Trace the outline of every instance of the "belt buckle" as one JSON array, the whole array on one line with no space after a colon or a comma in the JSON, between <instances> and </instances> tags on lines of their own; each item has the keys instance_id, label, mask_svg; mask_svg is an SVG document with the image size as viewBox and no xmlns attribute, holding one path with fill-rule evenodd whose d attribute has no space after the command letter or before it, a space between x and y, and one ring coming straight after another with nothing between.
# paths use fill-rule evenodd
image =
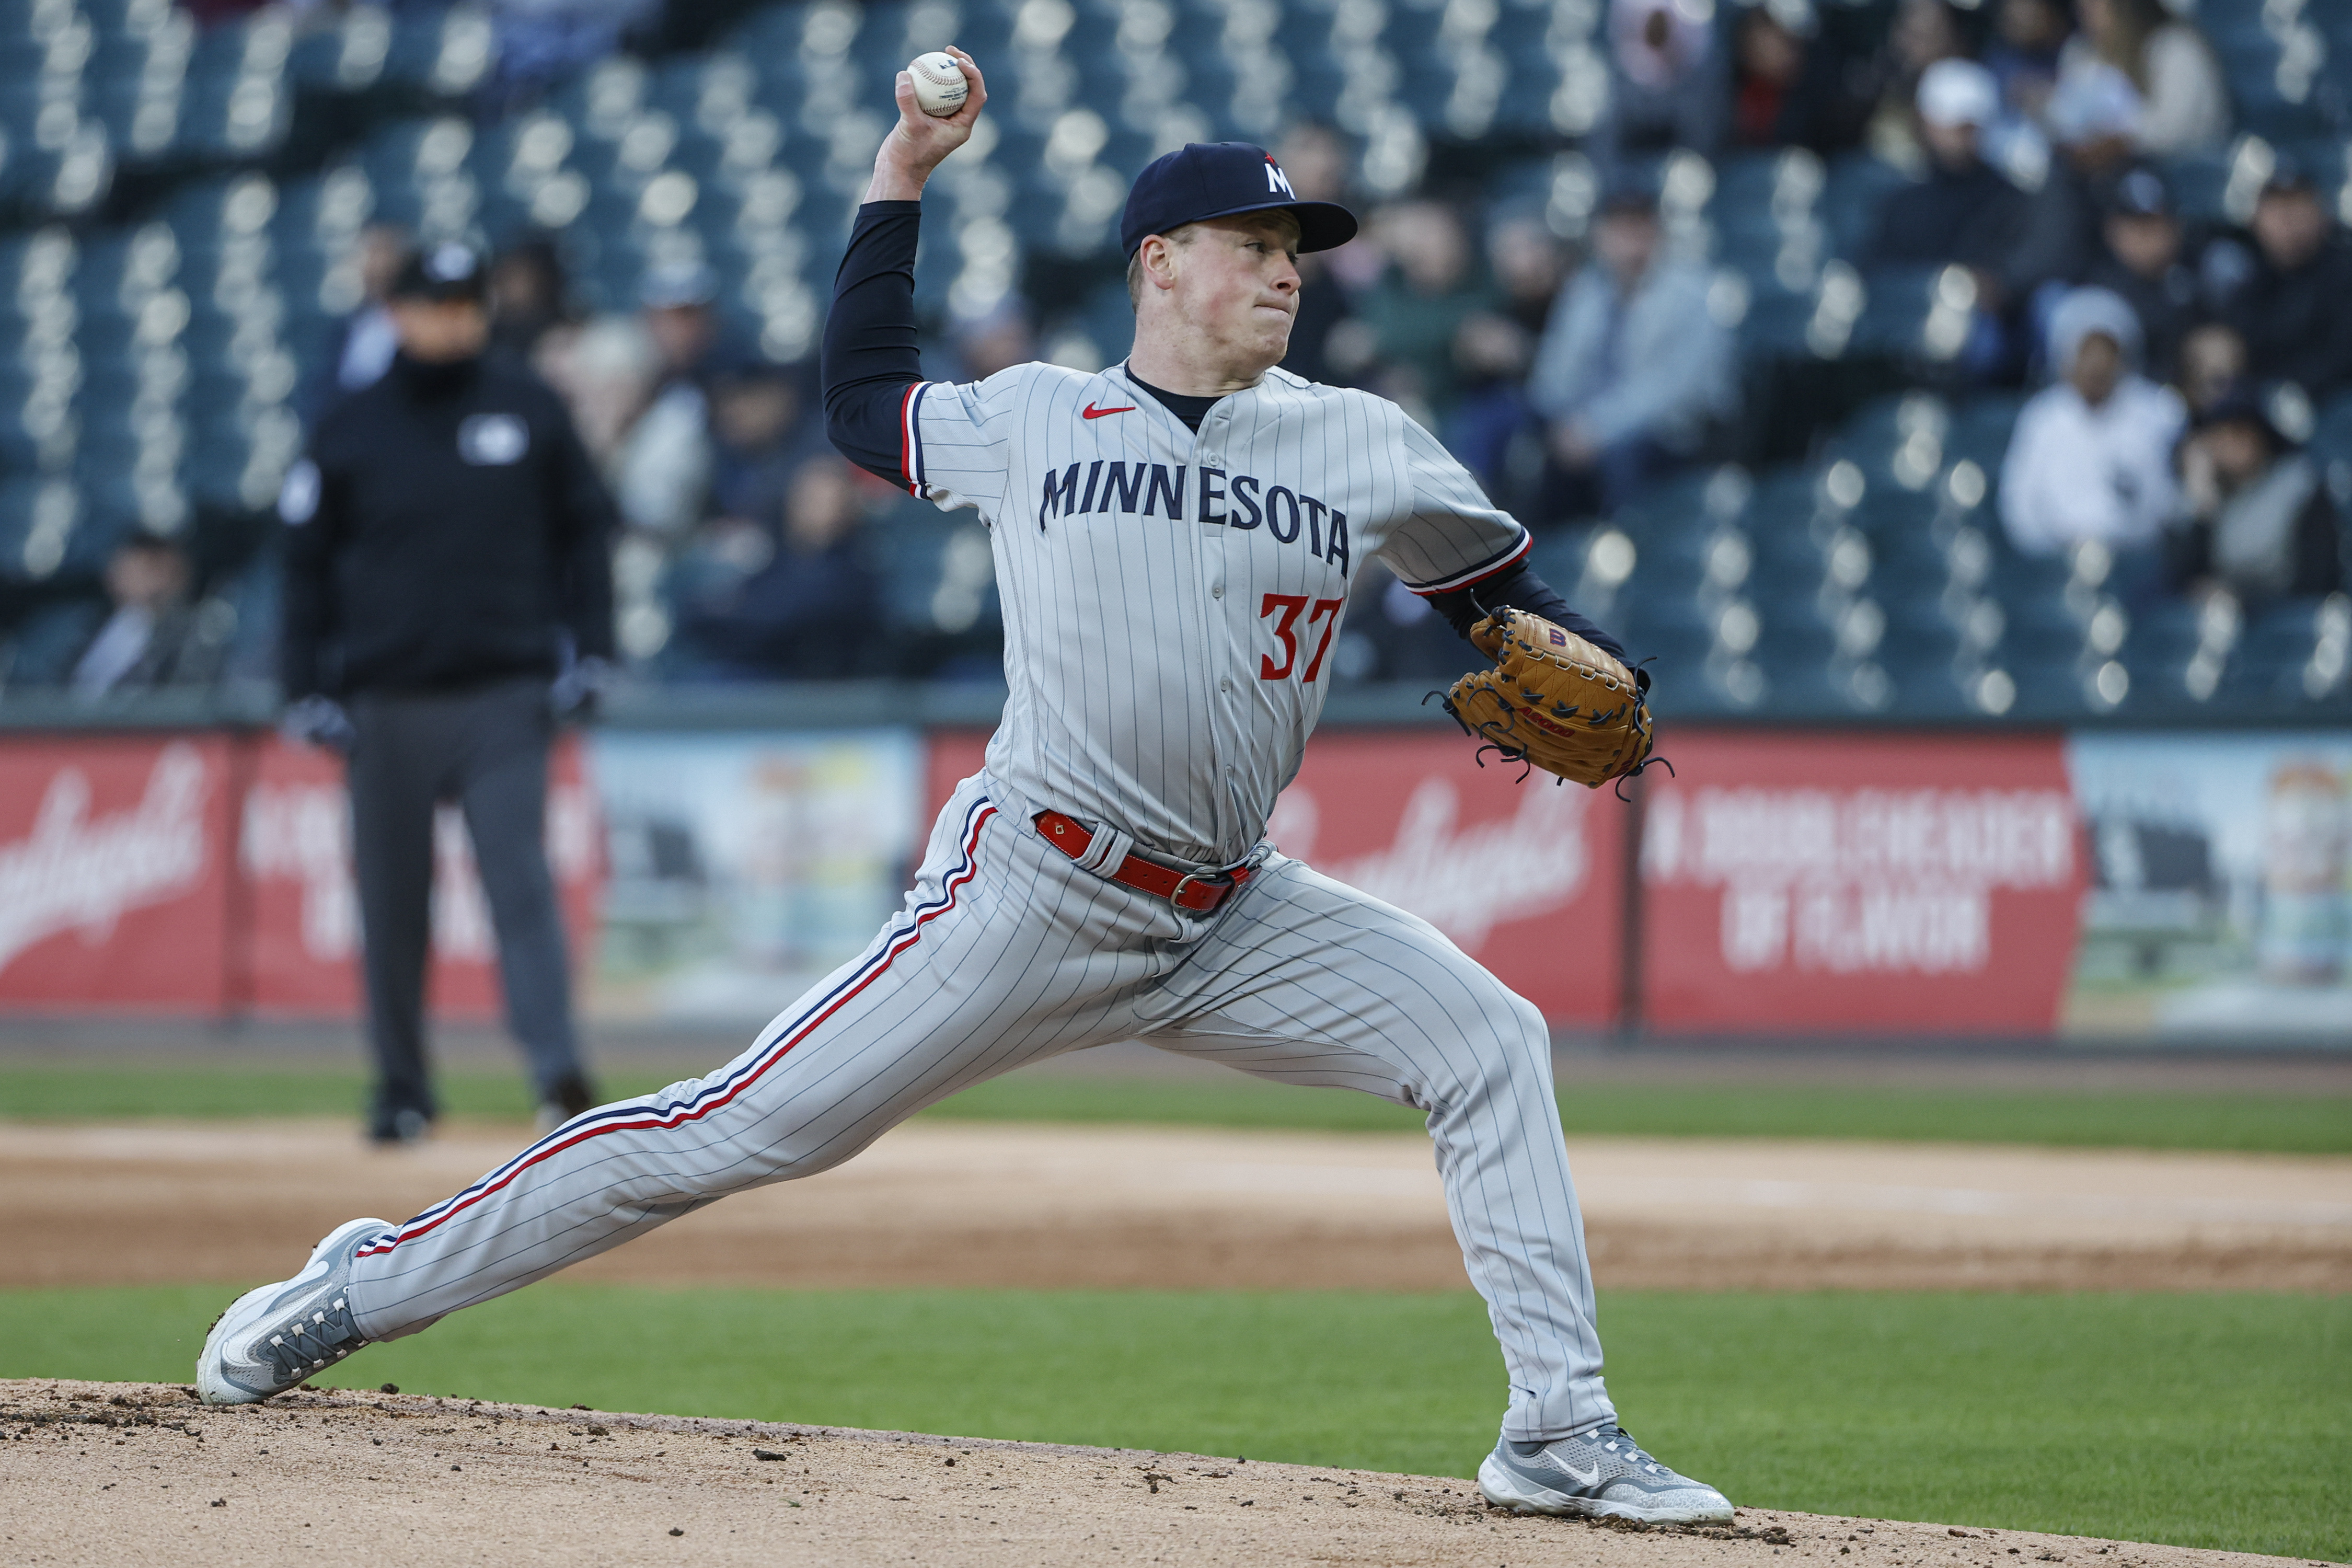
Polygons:
<instances>
[{"instance_id":1,"label":"belt buckle","mask_svg":"<svg viewBox=\"0 0 2352 1568\"><path fill-rule=\"evenodd\" d=\"M1181 876L1176 885L1167 895L1171 902L1179 908L1184 908L1181 900L1187 886L1195 882L1215 890L1217 897L1202 913L1213 911L1246 878L1249 868L1244 866L1209 873L1187 872Z\"/></svg>"},{"instance_id":2,"label":"belt buckle","mask_svg":"<svg viewBox=\"0 0 2352 1568\"><path fill-rule=\"evenodd\" d=\"M1229 872L1201 873L1185 872L1167 896L1176 908L1186 908L1181 901L1186 887L1193 883L1216 889L1217 898L1199 912L1207 913L1221 906L1224 897L1229 895L1234 884Z\"/></svg>"}]
</instances>

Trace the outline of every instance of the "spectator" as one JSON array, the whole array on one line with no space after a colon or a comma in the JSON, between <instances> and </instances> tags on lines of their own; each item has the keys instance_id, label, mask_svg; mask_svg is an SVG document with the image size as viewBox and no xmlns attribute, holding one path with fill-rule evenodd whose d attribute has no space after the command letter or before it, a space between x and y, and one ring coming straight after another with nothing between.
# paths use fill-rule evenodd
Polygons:
<instances>
[{"instance_id":1,"label":"spectator","mask_svg":"<svg viewBox=\"0 0 2352 1568\"><path fill-rule=\"evenodd\" d=\"M314 421L341 397L373 384L388 370L398 346L397 333L387 303L389 292L410 251L408 231L395 224L378 223L366 226L358 236L356 259L362 292L361 304L334 327L321 364L314 372L303 399L305 418Z\"/></svg>"},{"instance_id":2,"label":"spectator","mask_svg":"<svg viewBox=\"0 0 2352 1568\"><path fill-rule=\"evenodd\" d=\"M1998 90L1990 71L1969 60L1942 60L1928 68L1917 87L1917 114L1931 161L1924 182L1892 195L1882 210L1870 255L1878 263L1923 265L1958 262L1979 273L1979 281L1998 292L2000 271L2029 224L2027 197L1981 157L1980 135L1999 112Z\"/></svg>"},{"instance_id":3,"label":"spectator","mask_svg":"<svg viewBox=\"0 0 2352 1568\"><path fill-rule=\"evenodd\" d=\"M609 482L617 475L625 437L658 385L660 363L653 344L635 317L607 316L583 323L560 323L542 335L530 363L541 377L562 396L584 446Z\"/></svg>"},{"instance_id":4,"label":"spectator","mask_svg":"<svg viewBox=\"0 0 2352 1568\"><path fill-rule=\"evenodd\" d=\"M2126 152L2162 156L2218 147L2231 129L2228 97L2219 61L2193 25L2169 16L2159 0L2076 0L2081 29L2062 50L2058 79L2046 112L2054 137L2063 142L2083 142L2095 133L2114 136Z\"/></svg>"},{"instance_id":5,"label":"spectator","mask_svg":"<svg viewBox=\"0 0 2352 1568\"><path fill-rule=\"evenodd\" d=\"M1557 518L1612 510L1631 499L1672 461L1694 456L1714 426L1736 411L1738 392L1732 340L1708 308L1709 278L1703 266L1661 254L1661 228L1654 190L1622 183L1607 192L1594 227L1594 258L1562 292L1538 349L1528 393L1548 426L1551 467L1547 510Z\"/></svg>"},{"instance_id":6,"label":"spectator","mask_svg":"<svg viewBox=\"0 0 2352 1568\"><path fill-rule=\"evenodd\" d=\"M697 384L718 346L719 330L715 307L718 298L718 277L708 266L696 261L656 264L646 271L639 282L640 319L659 356L666 388Z\"/></svg>"},{"instance_id":7,"label":"spectator","mask_svg":"<svg viewBox=\"0 0 2352 1568\"><path fill-rule=\"evenodd\" d=\"M1465 321L1490 309L1496 300L1484 279L1460 217L1446 205L1425 200L1402 203L1385 209L1375 220L1375 236L1390 258L1390 266L1378 283L1360 303L1359 315L1370 332L1375 359L1385 370L1382 393L1412 408L1426 410L1430 425L1443 424L1460 397L1461 382L1454 356L1455 339Z\"/></svg>"},{"instance_id":8,"label":"spectator","mask_svg":"<svg viewBox=\"0 0 2352 1568\"><path fill-rule=\"evenodd\" d=\"M847 462L830 454L807 459L793 473L783 506L782 531L767 562L739 580L683 605L682 626L691 643L713 657L722 679L829 679L864 673L880 622L879 587L864 548L855 479Z\"/></svg>"},{"instance_id":9,"label":"spectator","mask_svg":"<svg viewBox=\"0 0 2352 1568\"><path fill-rule=\"evenodd\" d=\"M2062 378L2030 399L2019 415L2003 465L2000 490L2003 521L2016 548L2029 554L2048 554L2093 539L2117 550L2153 544L2177 511L2178 493L2172 476L2172 452L2186 414L2178 394L2143 379L2136 371L2140 344L2138 323L2126 301L2108 289L2074 289L2053 311L2050 327L2050 358Z\"/></svg>"},{"instance_id":10,"label":"spectator","mask_svg":"<svg viewBox=\"0 0 2352 1568\"><path fill-rule=\"evenodd\" d=\"M2101 229L2101 251L2088 269L2084 282L2116 292L2131 306L2142 330L2144 367L2150 377L2171 384L2179 378L2181 342L2197 319L2200 304L2196 272L2184 259L2184 231L2167 183L2152 169L2137 168L2127 172L2109 192Z\"/></svg>"},{"instance_id":11,"label":"spectator","mask_svg":"<svg viewBox=\"0 0 2352 1568\"><path fill-rule=\"evenodd\" d=\"M2001 0L1995 13L1993 34L1984 51L1982 62L1994 76L2006 114L2028 121L2041 121L2057 82L2063 49L2072 31L2069 11L2063 0Z\"/></svg>"},{"instance_id":12,"label":"spectator","mask_svg":"<svg viewBox=\"0 0 2352 1568\"><path fill-rule=\"evenodd\" d=\"M1857 143L1871 104L1853 91L1844 58L1820 37L1819 18L1807 0L1780 3L1768 0L1742 10L1732 32L1731 140L1745 147L1803 146L1826 154Z\"/></svg>"},{"instance_id":13,"label":"spectator","mask_svg":"<svg viewBox=\"0 0 2352 1568\"><path fill-rule=\"evenodd\" d=\"M536 237L510 247L498 256L490 273L491 342L495 347L527 360L531 356L549 331L569 320L563 267L552 240Z\"/></svg>"},{"instance_id":14,"label":"spectator","mask_svg":"<svg viewBox=\"0 0 2352 1568\"><path fill-rule=\"evenodd\" d=\"M1496 288L1491 307L1465 318L1455 333L1452 354L1463 398L1439 432L1448 448L1474 472L1498 504L1516 505L1506 494L1523 488L1508 471L1520 437L1528 432L1531 412L1523 384L1570 264L1566 248L1538 216L1524 214L1497 221L1487 232L1487 266Z\"/></svg>"},{"instance_id":15,"label":"spectator","mask_svg":"<svg viewBox=\"0 0 2352 1568\"><path fill-rule=\"evenodd\" d=\"M2340 522L2317 464L2284 437L2252 392L2239 386L2198 417L2192 435L2180 445L2179 460L2188 515L2170 541L2174 581L2185 590L2225 589L2242 599L2332 594L2345 586Z\"/></svg>"},{"instance_id":16,"label":"spectator","mask_svg":"<svg viewBox=\"0 0 2352 1568\"><path fill-rule=\"evenodd\" d=\"M1712 26L1712 5L1686 0L1612 0L1607 22L1611 79L1607 107L1593 133L1593 155L1604 171L1616 171L1627 158L1676 146L1712 156L1723 141L1729 75Z\"/></svg>"},{"instance_id":17,"label":"spectator","mask_svg":"<svg viewBox=\"0 0 2352 1568\"><path fill-rule=\"evenodd\" d=\"M2243 339L2225 322L2207 321L2189 330L2181 342L2179 374L2175 384L2192 415L2201 415L2228 395L2247 374L2247 353Z\"/></svg>"},{"instance_id":18,"label":"spectator","mask_svg":"<svg viewBox=\"0 0 2352 1568\"><path fill-rule=\"evenodd\" d=\"M1888 35L1873 73L1878 84L1877 100L1865 129L1866 143L1875 156L1915 178L1926 178L1931 163L1920 134L1916 109L1921 84L1927 70L1941 61L1966 58L1969 52L1967 35L1958 11L1946 0L1898 0Z\"/></svg>"},{"instance_id":19,"label":"spectator","mask_svg":"<svg viewBox=\"0 0 2352 1568\"><path fill-rule=\"evenodd\" d=\"M1302 283L1288 352L1282 367L1308 380L1345 385L1348 376L1330 362L1329 344L1333 332L1350 318L1351 290L1331 266L1332 253L1312 252L1296 258ZM1344 202L1348 193L1349 152L1338 132L1319 122L1305 121L1294 126L1283 138L1276 155L1300 200ZM1370 246L1360 238L1345 248L1370 250Z\"/></svg>"},{"instance_id":20,"label":"spectator","mask_svg":"<svg viewBox=\"0 0 2352 1568\"><path fill-rule=\"evenodd\" d=\"M1990 72L1971 60L1946 59L1930 66L1918 83L1918 120L1931 157L1930 170L1923 183L1895 192L1883 206L1869 258L1877 264L1966 267L1976 279L1977 327L1962 363L1982 374L2011 357L2002 337L2001 319L2030 278L2021 271L2042 250L2029 243L2037 226L2032 202L1980 155L1981 135L1999 112L1998 89Z\"/></svg>"},{"instance_id":21,"label":"spectator","mask_svg":"<svg viewBox=\"0 0 2352 1568\"><path fill-rule=\"evenodd\" d=\"M718 338L716 313L717 279L707 266L696 262L656 265L646 273L639 289L641 324L655 351L659 379L650 399L630 426L617 454L616 499L625 520L633 527L661 537L678 538L702 516L712 461L708 396L702 382Z\"/></svg>"},{"instance_id":22,"label":"spectator","mask_svg":"<svg viewBox=\"0 0 2352 1568\"><path fill-rule=\"evenodd\" d=\"M790 475L806 458L829 449L814 422L804 420L803 377L794 370L754 357L725 364L712 374L709 393L712 462L708 510L718 517L772 520L781 515Z\"/></svg>"},{"instance_id":23,"label":"spectator","mask_svg":"<svg viewBox=\"0 0 2352 1568\"><path fill-rule=\"evenodd\" d=\"M488 9L495 32L495 76L484 97L500 104L526 104L548 88L614 53L628 36L651 33L659 26L663 8L660 0L491 0Z\"/></svg>"},{"instance_id":24,"label":"spectator","mask_svg":"<svg viewBox=\"0 0 2352 1568\"><path fill-rule=\"evenodd\" d=\"M74 698L86 701L125 691L210 685L221 669L235 616L222 615L226 605L192 606L188 601L191 574L187 558L175 543L142 532L117 546L108 561L103 581L112 610L72 663L68 686Z\"/></svg>"},{"instance_id":25,"label":"spectator","mask_svg":"<svg viewBox=\"0 0 2352 1568\"><path fill-rule=\"evenodd\" d=\"M1530 212L1499 217L1486 231L1486 259L1496 294L1496 311L1533 337L1541 335L1561 288L1571 269L1571 254L1540 217Z\"/></svg>"},{"instance_id":26,"label":"spectator","mask_svg":"<svg viewBox=\"0 0 2352 1568\"><path fill-rule=\"evenodd\" d=\"M2263 381L2294 381L2316 400L2352 382L2352 246L2335 226L2308 168L2288 153L2281 153L2256 205L2250 226L2255 253L2242 268L2243 280L2229 291L2221 314L2245 340L2252 374Z\"/></svg>"}]
</instances>

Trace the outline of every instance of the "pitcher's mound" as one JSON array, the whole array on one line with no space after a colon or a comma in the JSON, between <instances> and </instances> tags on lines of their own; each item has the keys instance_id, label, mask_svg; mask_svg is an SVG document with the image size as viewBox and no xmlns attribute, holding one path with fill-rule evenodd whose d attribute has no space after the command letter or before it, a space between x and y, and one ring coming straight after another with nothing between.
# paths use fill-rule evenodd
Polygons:
<instances>
[{"instance_id":1,"label":"pitcher's mound","mask_svg":"<svg viewBox=\"0 0 2352 1568\"><path fill-rule=\"evenodd\" d=\"M1470 1482L1195 1456L499 1405L356 1391L293 1393L259 1406L211 1410L174 1385L0 1380L0 1490L8 1497L0 1560L16 1563L210 1564L377 1562L404 1564L708 1563L1171 1564L1578 1564L1581 1568L2179 1568L2279 1563L2279 1559L2063 1537L1743 1510L1731 1529L1638 1531L1491 1511Z\"/></svg>"}]
</instances>

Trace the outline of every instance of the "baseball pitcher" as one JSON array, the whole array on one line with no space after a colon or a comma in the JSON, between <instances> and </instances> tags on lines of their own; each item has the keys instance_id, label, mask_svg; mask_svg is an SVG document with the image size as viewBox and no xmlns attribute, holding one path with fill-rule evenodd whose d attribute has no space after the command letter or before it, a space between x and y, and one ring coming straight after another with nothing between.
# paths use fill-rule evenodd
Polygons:
<instances>
[{"instance_id":1,"label":"baseball pitcher","mask_svg":"<svg viewBox=\"0 0 2352 1568\"><path fill-rule=\"evenodd\" d=\"M1391 403L1278 371L1298 301L1297 254L1346 243L1357 223L1341 206L1298 201L1270 155L1247 144L1192 145L1157 161L1134 184L1122 225L1138 323L1131 358L1097 374L1030 363L966 386L921 379L911 279L926 177L968 137L987 96L978 67L958 53L971 90L950 116L923 114L907 76L837 281L823 353L829 429L850 458L945 509L972 508L990 530L1004 615L1010 700L982 767L945 805L906 904L864 951L776 1017L750 1050L709 1077L582 1114L461 1193L402 1224L358 1219L326 1237L299 1278L242 1297L212 1331L197 1368L204 1398L248 1403L291 1386L370 1342L413 1333L734 1192L832 1168L923 1107L1024 1063L1134 1038L1288 1083L1360 1089L1424 1111L1469 1276L1488 1304L1510 1381L1500 1440L1478 1474L1485 1496L1513 1509L1682 1522L1728 1522L1726 1498L1651 1458L1622 1428L1603 1384L1588 1261L1553 1093L1549 1036L1540 1016L1426 923L1287 858L1261 836L1323 704L1330 649L1355 573L1375 555L1501 663L1455 688L1455 711L1489 743L1586 784L1622 774L1647 754L1648 716L1620 647L1524 569L1528 536L1432 437Z\"/></svg>"}]
</instances>

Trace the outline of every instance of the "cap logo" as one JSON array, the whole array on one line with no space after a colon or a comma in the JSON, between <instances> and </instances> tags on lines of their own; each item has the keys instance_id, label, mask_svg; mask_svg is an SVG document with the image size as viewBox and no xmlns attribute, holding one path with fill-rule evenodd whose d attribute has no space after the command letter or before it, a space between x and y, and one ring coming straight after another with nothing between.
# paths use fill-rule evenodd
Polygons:
<instances>
[{"instance_id":1,"label":"cap logo","mask_svg":"<svg viewBox=\"0 0 2352 1568\"><path fill-rule=\"evenodd\" d=\"M436 282L447 283L462 280L470 277L475 269L473 253L462 245L448 243L438 247L425 261L424 270Z\"/></svg>"},{"instance_id":2,"label":"cap logo","mask_svg":"<svg viewBox=\"0 0 2352 1568\"><path fill-rule=\"evenodd\" d=\"M530 430L522 419L509 413L491 413L470 416L461 423L458 432L458 450L462 460L478 467L502 467L517 463L530 449Z\"/></svg>"},{"instance_id":3,"label":"cap logo","mask_svg":"<svg viewBox=\"0 0 2352 1568\"><path fill-rule=\"evenodd\" d=\"M1295 199L1295 193L1286 174L1269 155L1266 159L1266 171L1269 194L1277 194Z\"/></svg>"}]
</instances>

